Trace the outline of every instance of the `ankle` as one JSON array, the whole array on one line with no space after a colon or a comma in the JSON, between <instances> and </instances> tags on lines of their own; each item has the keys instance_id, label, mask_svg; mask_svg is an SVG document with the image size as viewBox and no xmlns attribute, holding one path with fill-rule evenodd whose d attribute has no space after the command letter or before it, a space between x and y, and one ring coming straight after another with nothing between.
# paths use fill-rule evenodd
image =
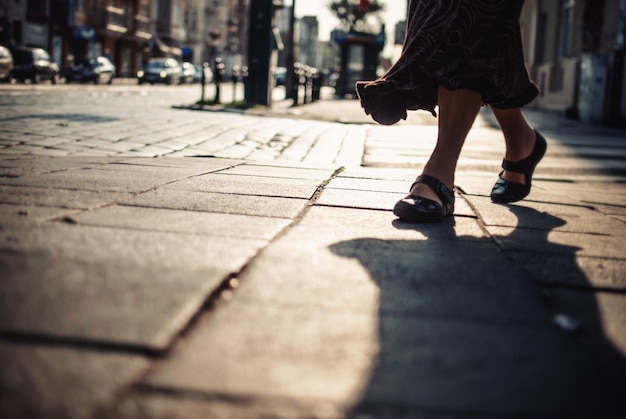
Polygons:
<instances>
[{"instance_id":1,"label":"ankle","mask_svg":"<svg viewBox=\"0 0 626 419\"><path fill-rule=\"evenodd\" d=\"M515 136L515 138L508 138L506 142L506 146L505 159L507 160L516 162L524 159L531 155L536 141L536 131L530 127L519 135Z\"/></svg>"}]
</instances>

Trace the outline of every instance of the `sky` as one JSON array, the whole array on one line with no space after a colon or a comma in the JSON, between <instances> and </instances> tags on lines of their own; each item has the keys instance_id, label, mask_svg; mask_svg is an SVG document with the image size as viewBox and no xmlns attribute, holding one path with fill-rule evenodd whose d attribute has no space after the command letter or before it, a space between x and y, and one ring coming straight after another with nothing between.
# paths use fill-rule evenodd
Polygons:
<instances>
[{"instance_id":1,"label":"sky","mask_svg":"<svg viewBox=\"0 0 626 419\"><path fill-rule=\"evenodd\" d=\"M318 16L320 40L328 40L331 32L339 21L327 5L331 0L296 0L296 8L295 13L298 18L311 15ZM381 13L386 24L386 29L388 41L385 49L388 51L393 41L393 33L396 23L406 19L406 0L381 0L380 3L384 5L386 9ZM284 1L288 5L290 0Z\"/></svg>"}]
</instances>

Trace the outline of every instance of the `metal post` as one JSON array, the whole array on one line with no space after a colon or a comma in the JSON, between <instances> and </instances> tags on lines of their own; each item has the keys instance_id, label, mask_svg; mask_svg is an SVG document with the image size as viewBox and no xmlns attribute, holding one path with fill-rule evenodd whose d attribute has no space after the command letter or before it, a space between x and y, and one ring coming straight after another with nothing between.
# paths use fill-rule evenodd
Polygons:
<instances>
[{"instance_id":1,"label":"metal post","mask_svg":"<svg viewBox=\"0 0 626 419\"><path fill-rule=\"evenodd\" d=\"M204 106L205 98L205 94L206 74L206 70L209 64L205 61L202 66L201 83L201 92L200 107L203 108Z\"/></svg>"},{"instance_id":2,"label":"metal post","mask_svg":"<svg viewBox=\"0 0 626 419\"><path fill-rule=\"evenodd\" d=\"M295 65L294 67L295 60L295 56L294 52L295 48L295 16L296 0L292 0L292 6L290 12L290 16L288 38L287 63L287 71L285 83L286 92L286 96L294 100L293 105L297 105L298 99L298 91L296 82Z\"/></svg>"}]
</instances>

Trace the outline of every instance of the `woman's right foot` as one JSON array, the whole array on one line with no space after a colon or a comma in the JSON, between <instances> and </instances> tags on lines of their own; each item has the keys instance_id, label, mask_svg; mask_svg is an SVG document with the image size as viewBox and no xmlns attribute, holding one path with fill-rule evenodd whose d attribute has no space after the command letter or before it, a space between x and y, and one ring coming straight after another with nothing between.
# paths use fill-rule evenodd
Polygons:
<instances>
[{"instance_id":1,"label":"woman's right foot","mask_svg":"<svg viewBox=\"0 0 626 419\"><path fill-rule=\"evenodd\" d=\"M529 195L531 188L532 178L535 168L546 152L547 144L543 136L537 132L534 147L530 155L527 157L518 161L510 161L504 158L502 166L504 170L500 173L500 177L493 187L491 194L491 201L501 203L511 203L519 201L523 199ZM523 182L510 181L503 176L506 173L515 173L523 176Z\"/></svg>"}]
</instances>

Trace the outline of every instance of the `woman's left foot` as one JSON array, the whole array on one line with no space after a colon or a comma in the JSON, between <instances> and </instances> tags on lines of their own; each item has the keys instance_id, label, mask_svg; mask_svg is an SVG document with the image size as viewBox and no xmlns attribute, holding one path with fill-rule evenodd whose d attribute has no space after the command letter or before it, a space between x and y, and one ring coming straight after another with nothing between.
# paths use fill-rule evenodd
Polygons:
<instances>
[{"instance_id":1,"label":"woman's left foot","mask_svg":"<svg viewBox=\"0 0 626 419\"><path fill-rule=\"evenodd\" d=\"M410 194L396 203L393 210L394 214L404 221L411 222L433 222L441 220L452 215L454 211L454 203L455 199L453 190L451 190L441 181L429 175L420 175L410 189L413 190L416 184L423 184L428 186L434 192L441 202L441 203L431 199L416 195Z\"/></svg>"},{"instance_id":2,"label":"woman's left foot","mask_svg":"<svg viewBox=\"0 0 626 419\"><path fill-rule=\"evenodd\" d=\"M536 131L536 138L534 147L531 153L527 158L514 162L504 159L502 165L503 170L499 175L500 177L493 187L491 194L491 201L501 203L510 203L520 201L529 195L531 189L532 177L535 168L546 152L547 146L546 142L543 136ZM504 171L518 173L524 175L524 183L518 183L507 180L503 177Z\"/></svg>"}]
</instances>

